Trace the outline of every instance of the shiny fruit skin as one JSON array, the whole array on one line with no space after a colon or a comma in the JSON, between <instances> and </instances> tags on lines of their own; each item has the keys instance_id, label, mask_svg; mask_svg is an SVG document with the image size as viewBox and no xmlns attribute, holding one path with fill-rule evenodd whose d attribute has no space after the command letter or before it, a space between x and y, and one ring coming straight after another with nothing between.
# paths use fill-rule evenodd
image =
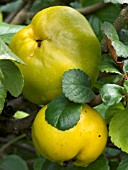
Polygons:
<instances>
[{"instance_id":1,"label":"shiny fruit skin","mask_svg":"<svg viewBox=\"0 0 128 170\"><path fill-rule=\"evenodd\" d=\"M107 137L107 131L106 124L104 120L99 113L88 105L84 104L82 107L81 115L80 119L77 124L77 125L70 129L65 131L63 131L59 130L46 122L45 117L45 111L47 107L47 105L42 108L37 115L34 121L32 128L32 138L35 146L41 155L50 160L62 164L66 161L73 160L71 159L75 158L74 164L78 166L85 166L97 159L99 156L103 151L106 145Z\"/></svg>"},{"instance_id":2,"label":"shiny fruit skin","mask_svg":"<svg viewBox=\"0 0 128 170\"><path fill-rule=\"evenodd\" d=\"M26 65L18 65L24 77L24 84L23 93L25 97L34 103L41 104L46 104L62 93L62 87L61 89L62 80L62 76L64 72L70 69L77 68L82 70L91 77L92 87L95 83L99 72L98 66L101 56L101 51L100 44L91 27L87 20L78 12L74 9L64 6L53 6L45 9L37 13L32 20L31 24L25 27L14 35L10 43L10 47L13 52L20 58L24 61Z\"/></svg>"}]
</instances>

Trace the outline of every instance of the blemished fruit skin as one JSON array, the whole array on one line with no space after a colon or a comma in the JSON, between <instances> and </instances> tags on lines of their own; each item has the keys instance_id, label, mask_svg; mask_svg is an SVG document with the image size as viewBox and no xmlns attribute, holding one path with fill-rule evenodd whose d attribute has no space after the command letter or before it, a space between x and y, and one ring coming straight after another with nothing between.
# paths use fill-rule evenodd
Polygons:
<instances>
[{"instance_id":1,"label":"blemished fruit skin","mask_svg":"<svg viewBox=\"0 0 128 170\"><path fill-rule=\"evenodd\" d=\"M62 131L58 129L47 123L45 119L45 111L47 107L47 105L42 108L37 115L34 121L32 128L32 138L35 146L37 150L41 155L50 160L54 162L57 162L63 165L64 162L67 161L74 160L73 163L74 164L78 166L86 166L90 163L97 159L99 156L103 151L106 145L107 139L107 129L106 124L104 120L99 113L88 105L84 104L82 108L80 119L76 125L74 127L64 131Z\"/></svg>"},{"instance_id":2,"label":"blemished fruit skin","mask_svg":"<svg viewBox=\"0 0 128 170\"><path fill-rule=\"evenodd\" d=\"M44 9L36 14L29 25L25 27L14 35L10 43L10 47L13 52L20 58L24 61L26 65L17 64L19 67L24 77L24 82L23 95L29 100L34 103L41 104L46 104L62 93L62 76L64 72L74 68L78 68L84 71L91 79L91 83L92 87L95 83L99 72L98 66L101 56L101 49L100 44L90 25L83 15L74 9L66 6L55 6Z\"/></svg>"}]
</instances>

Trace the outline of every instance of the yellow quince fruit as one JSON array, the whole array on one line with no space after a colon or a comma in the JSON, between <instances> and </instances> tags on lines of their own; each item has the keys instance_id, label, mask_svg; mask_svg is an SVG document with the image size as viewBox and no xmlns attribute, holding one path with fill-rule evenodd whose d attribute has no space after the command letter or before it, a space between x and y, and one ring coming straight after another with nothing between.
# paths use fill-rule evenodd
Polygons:
<instances>
[{"instance_id":1,"label":"yellow quince fruit","mask_svg":"<svg viewBox=\"0 0 128 170\"><path fill-rule=\"evenodd\" d=\"M63 131L56 128L49 124L48 123L45 119L45 112L47 108L47 105L42 108L37 115L34 121L32 128L32 138L35 146L39 153L46 158L54 162L57 162L63 165L65 163L71 160L72 160L73 164L77 165L78 166L85 166L96 160L103 151L106 145L107 139L107 129L105 121L99 113L88 105L83 103L80 119L77 124L73 127L67 130Z\"/></svg>"},{"instance_id":2,"label":"yellow quince fruit","mask_svg":"<svg viewBox=\"0 0 128 170\"><path fill-rule=\"evenodd\" d=\"M34 103L41 104L46 104L56 97L62 93L61 83L62 85L62 76L64 72L74 68L83 70L91 79L92 87L95 83L99 72L98 66L101 56L101 51L100 44L90 25L83 15L74 9L70 7L64 6L55 6L44 9L36 14L29 25L25 27L14 35L10 43L10 47L13 52L20 58L24 61L26 65L17 64L24 77L24 82L23 95L29 100Z\"/></svg>"}]
</instances>

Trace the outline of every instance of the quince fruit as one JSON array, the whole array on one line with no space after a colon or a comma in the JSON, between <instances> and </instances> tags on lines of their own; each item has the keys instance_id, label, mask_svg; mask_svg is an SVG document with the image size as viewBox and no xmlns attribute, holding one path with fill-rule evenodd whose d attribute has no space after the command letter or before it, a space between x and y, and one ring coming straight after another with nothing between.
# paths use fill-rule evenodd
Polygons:
<instances>
[{"instance_id":1,"label":"quince fruit","mask_svg":"<svg viewBox=\"0 0 128 170\"><path fill-rule=\"evenodd\" d=\"M90 25L83 15L74 9L66 6L55 6L44 9L36 14L29 25L25 27L14 35L10 43L10 47L13 52L20 58L24 61L26 65L17 64L22 73L24 77L24 82L23 95L29 100L34 103L41 104L46 104L56 97L62 93L61 83L62 85L62 76L65 71L76 68L83 70L91 79L91 83L92 87L95 83L98 75L98 66L101 56L101 51L100 44Z\"/></svg>"},{"instance_id":2,"label":"quince fruit","mask_svg":"<svg viewBox=\"0 0 128 170\"><path fill-rule=\"evenodd\" d=\"M105 121L99 113L88 105L85 103L82 107L81 116L80 114L80 119L76 125L74 127L64 131L58 129L49 124L48 123L45 119L45 112L47 108L47 105L42 108L37 115L34 121L32 128L32 136L34 144L37 149L41 155L50 160L54 162L57 162L63 165L64 163L69 162L70 162L71 159L73 163L74 164L78 166L85 166L97 159L99 156L103 151L106 145L107 137L107 129Z\"/></svg>"}]
</instances>

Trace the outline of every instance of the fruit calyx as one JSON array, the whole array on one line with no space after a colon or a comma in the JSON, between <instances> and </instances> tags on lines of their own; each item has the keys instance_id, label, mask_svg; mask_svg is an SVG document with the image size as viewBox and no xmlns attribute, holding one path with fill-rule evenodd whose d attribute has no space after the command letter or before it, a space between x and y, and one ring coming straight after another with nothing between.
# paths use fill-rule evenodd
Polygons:
<instances>
[{"instance_id":1,"label":"fruit calyx","mask_svg":"<svg viewBox=\"0 0 128 170\"><path fill-rule=\"evenodd\" d=\"M63 167L67 167L70 163L71 164L76 161L76 156L72 158L72 159L64 161L63 163Z\"/></svg>"},{"instance_id":2,"label":"fruit calyx","mask_svg":"<svg viewBox=\"0 0 128 170\"><path fill-rule=\"evenodd\" d=\"M41 47L41 44L42 40L36 40L36 41L38 45L38 47Z\"/></svg>"}]
</instances>

